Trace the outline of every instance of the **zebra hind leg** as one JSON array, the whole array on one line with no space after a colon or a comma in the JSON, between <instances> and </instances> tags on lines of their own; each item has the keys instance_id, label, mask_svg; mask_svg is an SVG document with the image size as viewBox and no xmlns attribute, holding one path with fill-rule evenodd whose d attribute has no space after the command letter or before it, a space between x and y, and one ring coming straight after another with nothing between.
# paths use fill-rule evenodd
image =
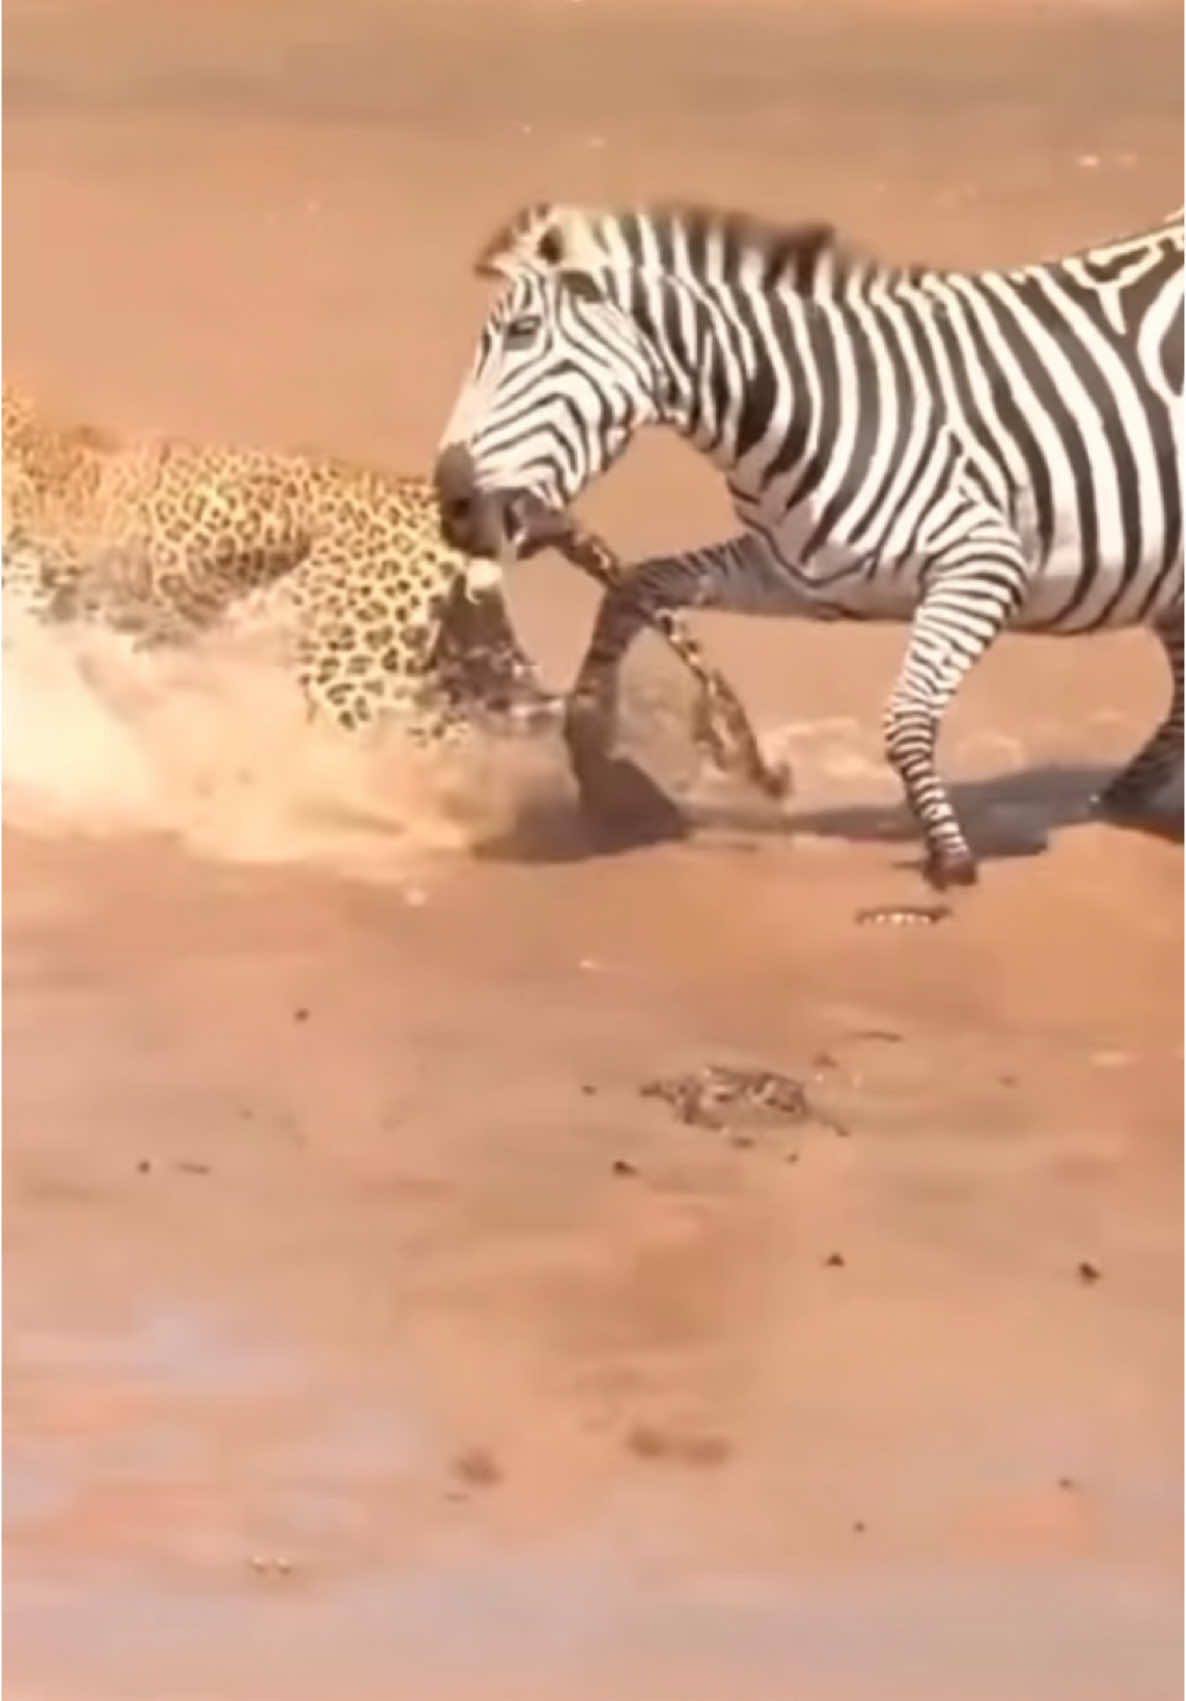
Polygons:
<instances>
[{"instance_id":1,"label":"zebra hind leg","mask_svg":"<svg viewBox=\"0 0 1186 1701\"><path fill-rule=\"evenodd\" d=\"M1026 572L1020 551L995 538L990 546L978 545L975 557L964 544L959 562L936 567L914 619L907 655L884 716L886 756L900 778L909 807L922 832L925 848L924 872L930 884L938 888L976 883L977 865L935 764L935 746L943 712L970 669L1002 630L1021 597Z\"/></svg>"},{"instance_id":2,"label":"zebra hind leg","mask_svg":"<svg viewBox=\"0 0 1186 1701\"><path fill-rule=\"evenodd\" d=\"M1148 814L1162 789L1181 772L1183 761L1183 637L1182 612L1180 608L1154 628L1169 661L1172 677L1172 694L1168 712L1151 737L1135 756L1112 780L1094 803L1098 813L1121 820L1139 818Z\"/></svg>"}]
</instances>

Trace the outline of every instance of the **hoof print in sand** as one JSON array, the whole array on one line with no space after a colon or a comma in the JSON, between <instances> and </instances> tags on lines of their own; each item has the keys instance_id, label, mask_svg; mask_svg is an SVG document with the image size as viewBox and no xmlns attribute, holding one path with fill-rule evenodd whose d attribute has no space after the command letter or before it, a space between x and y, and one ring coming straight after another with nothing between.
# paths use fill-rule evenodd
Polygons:
<instances>
[{"instance_id":1,"label":"hoof print in sand","mask_svg":"<svg viewBox=\"0 0 1186 1701\"><path fill-rule=\"evenodd\" d=\"M775 1071L755 1068L709 1065L695 1071L650 1080L640 1087L641 1096L658 1098L669 1105L679 1120L690 1125L717 1128L743 1120L751 1123L798 1124L815 1121L826 1122L814 1109L800 1080Z\"/></svg>"}]
</instances>

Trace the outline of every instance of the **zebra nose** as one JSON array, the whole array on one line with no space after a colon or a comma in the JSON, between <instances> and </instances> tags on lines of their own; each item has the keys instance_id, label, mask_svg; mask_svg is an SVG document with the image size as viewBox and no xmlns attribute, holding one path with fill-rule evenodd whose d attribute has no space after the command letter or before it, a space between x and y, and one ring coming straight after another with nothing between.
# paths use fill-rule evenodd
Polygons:
<instances>
[{"instance_id":1,"label":"zebra nose","mask_svg":"<svg viewBox=\"0 0 1186 1701\"><path fill-rule=\"evenodd\" d=\"M441 510L442 526L447 540L455 547L473 551L479 524L479 504L472 457L465 445L455 443L444 448L438 456L434 471L434 483Z\"/></svg>"}]
</instances>

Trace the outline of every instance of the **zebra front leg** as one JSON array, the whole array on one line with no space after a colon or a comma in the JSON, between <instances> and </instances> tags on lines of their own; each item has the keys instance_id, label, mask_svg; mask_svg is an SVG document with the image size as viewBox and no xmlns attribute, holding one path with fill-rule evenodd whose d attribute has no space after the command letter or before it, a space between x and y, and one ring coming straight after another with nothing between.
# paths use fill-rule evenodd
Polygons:
<instances>
[{"instance_id":1,"label":"zebra front leg","mask_svg":"<svg viewBox=\"0 0 1186 1701\"><path fill-rule=\"evenodd\" d=\"M574 766L606 756L616 738L620 669L626 652L641 626L653 627L701 687L693 715L693 736L723 771L740 773L767 795L781 799L790 791L790 771L784 764L767 764L742 703L720 671L709 666L679 611L687 607L728 606L732 570L741 554L748 572L755 541L745 536L704 550L650 560L629 572L581 561L607 588L571 695L565 731Z\"/></svg>"},{"instance_id":2,"label":"zebra front leg","mask_svg":"<svg viewBox=\"0 0 1186 1701\"><path fill-rule=\"evenodd\" d=\"M611 754L617 738L620 666L631 643L646 622L636 602L622 586L606 590L597 613L593 632L565 707L563 730L573 768L578 780Z\"/></svg>"},{"instance_id":3,"label":"zebra front leg","mask_svg":"<svg viewBox=\"0 0 1186 1701\"><path fill-rule=\"evenodd\" d=\"M1172 676L1171 703L1166 717L1134 758L1115 776L1095 802L1100 813L1122 819L1139 817L1145 814L1161 790L1181 771L1183 759L1183 636L1182 613L1180 606L1154 628L1167 656Z\"/></svg>"},{"instance_id":4,"label":"zebra front leg","mask_svg":"<svg viewBox=\"0 0 1186 1701\"><path fill-rule=\"evenodd\" d=\"M616 732L618 668L622 656L639 627L648 623L647 614L630 598L623 585L611 582L598 611L593 638L565 707L563 728L572 771L577 783L583 812L598 831L611 830L616 838L625 828L630 843L683 836L688 826L676 805L634 762L613 755Z\"/></svg>"},{"instance_id":5,"label":"zebra front leg","mask_svg":"<svg viewBox=\"0 0 1186 1701\"><path fill-rule=\"evenodd\" d=\"M914 618L906 658L884 713L885 754L901 780L907 801L924 837L926 879L937 888L975 883L978 868L935 764L935 747L943 712L971 668L1002 630L1021 600L1027 571L1018 549L995 541L990 547L978 546L974 558L965 546L957 563L945 558L931 567L926 588Z\"/></svg>"}]
</instances>

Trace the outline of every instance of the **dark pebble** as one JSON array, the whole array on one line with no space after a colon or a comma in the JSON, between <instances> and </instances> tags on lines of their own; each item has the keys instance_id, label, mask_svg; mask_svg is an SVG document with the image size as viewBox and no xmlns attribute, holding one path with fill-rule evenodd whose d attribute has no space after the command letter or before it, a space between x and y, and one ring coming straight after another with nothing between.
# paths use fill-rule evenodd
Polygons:
<instances>
[{"instance_id":1,"label":"dark pebble","mask_svg":"<svg viewBox=\"0 0 1186 1701\"><path fill-rule=\"evenodd\" d=\"M825 1267L832 1268L841 1268L845 1267L845 1260L843 1255L838 1252L832 1252L824 1261Z\"/></svg>"},{"instance_id":2,"label":"dark pebble","mask_svg":"<svg viewBox=\"0 0 1186 1701\"><path fill-rule=\"evenodd\" d=\"M626 1177L635 1176L638 1172L636 1166L627 1160L618 1158L613 1161L611 1168L614 1175Z\"/></svg>"},{"instance_id":3,"label":"dark pebble","mask_svg":"<svg viewBox=\"0 0 1186 1701\"><path fill-rule=\"evenodd\" d=\"M304 1022L308 1020L310 1012L307 1007L302 1006L295 1009L293 1013L293 1019L297 1022Z\"/></svg>"},{"instance_id":4,"label":"dark pebble","mask_svg":"<svg viewBox=\"0 0 1186 1701\"><path fill-rule=\"evenodd\" d=\"M703 1468L721 1465L730 1457L731 1449L729 1442L722 1437L711 1435L682 1435L670 1434L646 1424L637 1424L630 1429L625 1438L625 1446L638 1457L650 1460L662 1459L685 1465Z\"/></svg>"},{"instance_id":5,"label":"dark pebble","mask_svg":"<svg viewBox=\"0 0 1186 1701\"><path fill-rule=\"evenodd\" d=\"M1085 1284L1091 1284L1099 1280L1102 1273L1098 1266L1088 1260L1082 1260L1077 1267L1077 1273L1080 1280Z\"/></svg>"},{"instance_id":6,"label":"dark pebble","mask_svg":"<svg viewBox=\"0 0 1186 1701\"><path fill-rule=\"evenodd\" d=\"M151 1170L151 1161L145 1158L138 1161L136 1167L138 1172L142 1174L148 1174Z\"/></svg>"},{"instance_id":7,"label":"dark pebble","mask_svg":"<svg viewBox=\"0 0 1186 1701\"><path fill-rule=\"evenodd\" d=\"M666 1436L650 1426L640 1424L632 1427L626 1437L626 1447L638 1456L646 1458L656 1458L664 1456L670 1451L670 1442Z\"/></svg>"},{"instance_id":8,"label":"dark pebble","mask_svg":"<svg viewBox=\"0 0 1186 1701\"><path fill-rule=\"evenodd\" d=\"M488 1449L476 1447L465 1451L453 1461L453 1473L464 1482L473 1486L482 1487L492 1486L501 1480L502 1472L497 1462Z\"/></svg>"},{"instance_id":9,"label":"dark pebble","mask_svg":"<svg viewBox=\"0 0 1186 1701\"><path fill-rule=\"evenodd\" d=\"M722 1437L710 1435L688 1437L682 1441L677 1451L677 1457L686 1464L701 1467L709 1467L722 1464L729 1458L731 1451L730 1443Z\"/></svg>"}]
</instances>

